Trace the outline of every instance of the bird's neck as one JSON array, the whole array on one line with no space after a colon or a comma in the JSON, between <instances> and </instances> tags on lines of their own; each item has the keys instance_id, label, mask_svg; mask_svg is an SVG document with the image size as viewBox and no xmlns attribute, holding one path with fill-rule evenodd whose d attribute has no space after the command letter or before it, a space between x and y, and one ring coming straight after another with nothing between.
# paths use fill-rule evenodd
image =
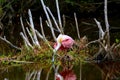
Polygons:
<instances>
[{"instance_id":1,"label":"bird's neck","mask_svg":"<svg viewBox=\"0 0 120 80\"><path fill-rule=\"evenodd\" d=\"M56 47L55 48L56 52L61 46L61 43L58 42Z\"/></svg>"}]
</instances>

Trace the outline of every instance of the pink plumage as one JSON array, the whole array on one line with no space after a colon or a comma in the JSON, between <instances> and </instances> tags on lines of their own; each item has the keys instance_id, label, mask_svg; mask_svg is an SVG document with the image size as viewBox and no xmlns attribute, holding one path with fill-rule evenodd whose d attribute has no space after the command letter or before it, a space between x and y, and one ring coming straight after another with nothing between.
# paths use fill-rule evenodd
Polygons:
<instances>
[{"instance_id":1,"label":"pink plumage","mask_svg":"<svg viewBox=\"0 0 120 80\"><path fill-rule=\"evenodd\" d=\"M65 50L71 48L72 48L72 46L74 43L74 41L70 36L61 34L57 37L57 41L54 45L54 49L55 48L59 45L57 44L60 44L60 46L58 50Z\"/></svg>"},{"instance_id":2,"label":"pink plumage","mask_svg":"<svg viewBox=\"0 0 120 80\"><path fill-rule=\"evenodd\" d=\"M75 73L71 70L64 70L60 72L61 73L56 75L56 80L76 80L77 78Z\"/></svg>"}]
</instances>

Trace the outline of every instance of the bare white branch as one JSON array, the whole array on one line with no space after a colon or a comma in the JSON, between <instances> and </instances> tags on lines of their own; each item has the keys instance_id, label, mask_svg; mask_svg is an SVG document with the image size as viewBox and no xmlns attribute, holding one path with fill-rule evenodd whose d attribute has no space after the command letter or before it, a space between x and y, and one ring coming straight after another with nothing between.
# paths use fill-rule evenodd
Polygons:
<instances>
[{"instance_id":1,"label":"bare white branch","mask_svg":"<svg viewBox=\"0 0 120 80\"><path fill-rule=\"evenodd\" d=\"M23 33L21 31L20 34L22 37L25 43L27 43L25 44L28 47L28 46L30 47L33 48L33 47L28 40L28 39L27 40ZM27 45L26 44L27 44Z\"/></svg>"},{"instance_id":2,"label":"bare white branch","mask_svg":"<svg viewBox=\"0 0 120 80\"><path fill-rule=\"evenodd\" d=\"M22 17L20 17L20 20L23 32L26 38L28 39L26 33L24 26L22 19Z\"/></svg>"},{"instance_id":3,"label":"bare white branch","mask_svg":"<svg viewBox=\"0 0 120 80\"><path fill-rule=\"evenodd\" d=\"M34 25L31 12L30 9L28 11L30 23L31 26L30 26L32 30L33 37L35 44L36 45L40 47L39 42L36 35Z\"/></svg>"},{"instance_id":4,"label":"bare white branch","mask_svg":"<svg viewBox=\"0 0 120 80\"><path fill-rule=\"evenodd\" d=\"M108 20L107 7L107 0L104 0L104 10L105 22L107 34L107 39L108 37L107 42L107 44L110 48L110 40L109 27L110 27L108 21Z\"/></svg>"},{"instance_id":5,"label":"bare white branch","mask_svg":"<svg viewBox=\"0 0 120 80\"><path fill-rule=\"evenodd\" d=\"M60 33L62 33L58 25L56 20L55 19L55 18L49 8L50 7L46 7L46 8L51 16L55 24L55 25Z\"/></svg>"},{"instance_id":6,"label":"bare white branch","mask_svg":"<svg viewBox=\"0 0 120 80\"><path fill-rule=\"evenodd\" d=\"M43 39L45 42L49 47L49 48L53 50L52 46L50 45L48 40L46 39L45 34L43 28L42 22L42 18L40 16L40 22L41 30L43 37Z\"/></svg>"},{"instance_id":7,"label":"bare white branch","mask_svg":"<svg viewBox=\"0 0 120 80\"><path fill-rule=\"evenodd\" d=\"M105 19L106 31L109 31L109 25L108 21L107 8L107 0L104 0L104 13Z\"/></svg>"},{"instance_id":8,"label":"bare white branch","mask_svg":"<svg viewBox=\"0 0 120 80\"><path fill-rule=\"evenodd\" d=\"M63 30L64 32L64 28L66 24L66 19L64 13L62 17L63 19Z\"/></svg>"},{"instance_id":9,"label":"bare white branch","mask_svg":"<svg viewBox=\"0 0 120 80\"><path fill-rule=\"evenodd\" d=\"M34 45L35 43L31 33L30 32L27 26L26 29L33 43Z\"/></svg>"},{"instance_id":10,"label":"bare white branch","mask_svg":"<svg viewBox=\"0 0 120 80\"><path fill-rule=\"evenodd\" d=\"M40 24L42 35L45 42L46 40L45 33L44 32L42 22L42 18L40 16Z\"/></svg>"},{"instance_id":11,"label":"bare white branch","mask_svg":"<svg viewBox=\"0 0 120 80\"><path fill-rule=\"evenodd\" d=\"M18 50L20 50L22 49L14 45L9 41L5 38L5 35L4 38L0 37L0 39L4 41L8 44L14 48Z\"/></svg>"},{"instance_id":12,"label":"bare white branch","mask_svg":"<svg viewBox=\"0 0 120 80\"><path fill-rule=\"evenodd\" d=\"M59 7L58 0L56 0L56 4L57 12L59 23L60 28L62 32L60 33L64 33L63 29L62 24L60 13Z\"/></svg>"},{"instance_id":13,"label":"bare white branch","mask_svg":"<svg viewBox=\"0 0 120 80\"><path fill-rule=\"evenodd\" d=\"M95 19L94 19L99 29L99 38L103 39L103 38L105 34L100 23L100 22Z\"/></svg>"},{"instance_id":14,"label":"bare white branch","mask_svg":"<svg viewBox=\"0 0 120 80\"><path fill-rule=\"evenodd\" d=\"M80 35L78 25L77 16L76 18L76 13L74 13L75 22L77 31L78 38L80 39Z\"/></svg>"},{"instance_id":15,"label":"bare white branch","mask_svg":"<svg viewBox=\"0 0 120 80\"><path fill-rule=\"evenodd\" d=\"M39 38L43 39L43 37L39 32L38 30L35 30L36 33Z\"/></svg>"},{"instance_id":16,"label":"bare white branch","mask_svg":"<svg viewBox=\"0 0 120 80\"><path fill-rule=\"evenodd\" d=\"M49 24L50 30L51 28L52 35L55 41L56 41L56 37L53 29L52 23L49 16L47 11L46 8L45 4L44 4L43 0L41 0L42 6L47 18Z\"/></svg>"}]
</instances>

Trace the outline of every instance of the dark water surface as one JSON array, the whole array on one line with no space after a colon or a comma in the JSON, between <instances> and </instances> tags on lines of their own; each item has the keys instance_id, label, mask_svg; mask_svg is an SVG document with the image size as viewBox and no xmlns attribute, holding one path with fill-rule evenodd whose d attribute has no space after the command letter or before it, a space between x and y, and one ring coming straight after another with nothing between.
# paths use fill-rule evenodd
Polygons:
<instances>
[{"instance_id":1,"label":"dark water surface","mask_svg":"<svg viewBox=\"0 0 120 80\"><path fill-rule=\"evenodd\" d=\"M1 67L0 70L0 80L47 80L47 76L48 78L48 80L54 80L54 70L50 67L52 66L47 65L49 66L45 66L38 64L22 64L24 65L16 66L9 66ZM82 80L102 80L102 77L101 72L99 68L92 64L86 63L88 64L82 64L82 72L81 70L82 77L81 75ZM58 71L58 73L61 73L63 75L67 75L65 76L70 75L76 77L77 80L80 80L80 67L81 69L80 65L76 65L74 66L70 69L65 69L65 67L61 67L61 65Z\"/></svg>"}]
</instances>

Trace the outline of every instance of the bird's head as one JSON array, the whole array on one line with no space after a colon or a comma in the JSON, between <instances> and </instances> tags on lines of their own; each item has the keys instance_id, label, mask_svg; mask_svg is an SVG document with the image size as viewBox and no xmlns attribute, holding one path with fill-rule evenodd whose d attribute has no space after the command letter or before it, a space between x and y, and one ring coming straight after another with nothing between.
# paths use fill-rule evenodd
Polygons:
<instances>
[{"instance_id":1,"label":"bird's head","mask_svg":"<svg viewBox=\"0 0 120 80\"><path fill-rule=\"evenodd\" d=\"M66 49L71 48L74 42L74 41L70 36L62 34L61 34L57 37L56 42L54 46L54 48L57 52L57 50L63 48L61 49Z\"/></svg>"},{"instance_id":2,"label":"bird's head","mask_svg":"<svg viewBox=\"0 0 120 80\"><path fill-rule=\"evenodd\" d=\"M57 37L56 41L57 39L57 43L60 43L61 44L64 38L64 36L65 35L61 34Z\"/></svg>"}]
</instances>

